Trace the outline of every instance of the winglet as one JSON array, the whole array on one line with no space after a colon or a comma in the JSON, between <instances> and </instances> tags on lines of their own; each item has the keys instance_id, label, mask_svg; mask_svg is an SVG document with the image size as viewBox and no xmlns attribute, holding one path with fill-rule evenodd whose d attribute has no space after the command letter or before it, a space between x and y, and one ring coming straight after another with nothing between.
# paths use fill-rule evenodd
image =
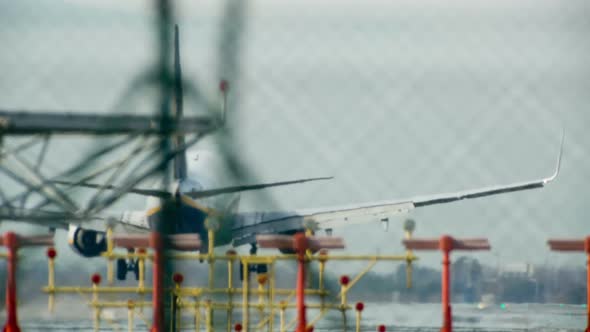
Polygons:
<instances>
[{"instance_id":1,"label":"winglet","mask_svg":"<svg viewBox=\"0 0 590 332\"><path fill-rule=\"evenodd\" d=\"M562 132L562 134L560 148L556 166L554 173L550 177L543 179L543 184L546 184L556 179L559 173L561 166L561 162L563 153L563 149L565 137L565 127Z\"/></svg>"}]
</instances>

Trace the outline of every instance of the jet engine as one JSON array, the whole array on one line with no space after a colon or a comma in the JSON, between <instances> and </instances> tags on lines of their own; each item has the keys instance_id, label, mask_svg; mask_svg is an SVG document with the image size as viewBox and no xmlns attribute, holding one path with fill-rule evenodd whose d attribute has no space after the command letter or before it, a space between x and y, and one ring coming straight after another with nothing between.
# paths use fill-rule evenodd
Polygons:
<instances>
[{"instance_id":1,"label":"jet engine","mask_svg":"<svg viewBox=\"0 0 590 332\"><path fill-rule=\"evenodd\" d=\"M71 248L77 253L84 257L96 257L98 256L107 249L105 232L93 230L71 225L68 232L68 242Z\"/></svg>"}]
</instances>

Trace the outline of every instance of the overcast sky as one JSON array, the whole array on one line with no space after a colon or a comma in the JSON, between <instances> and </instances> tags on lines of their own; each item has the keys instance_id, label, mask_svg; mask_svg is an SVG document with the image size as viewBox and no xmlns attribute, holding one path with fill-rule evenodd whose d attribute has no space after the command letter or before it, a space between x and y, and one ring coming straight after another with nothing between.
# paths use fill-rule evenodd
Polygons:
<instances>
[{"instance_id":1,"label":"overcast sky","mask_svg":"<svg viewBox=\"0 0 590 332\"><path fill-rule=\"evenodd\" d=\"M184 2L176 10L181 30L183 75L214 99L218 79L223 76L232 82L230 124L235 132L237 149L260 181L330 175L336 178L328 182L272 190L273 204L255 194L243 194L243 209L319 207L454 191L548 177L554 170L562 127L567 130L562 171L557 181L544 189L418 209L408 216L418 221L416 236L437 236L445 232L459 236L489 236L494 251L476 257L504 264L519 262L584 264L582 255L550 254L545 243L548 237L578 237L590 233L586 210L590 193L586 182L590 175L588 91L590 81L588 4L581 1L487 2L460 1L444 6L435 2L337 2L247 1L243 26L239 26L240 47L219 42L221 2ZM0 2L0 68L0 108L68 110L110 110L134 79L147 71L156 59L152 9L139 1L13 1ZM335 232L346 238L349 250L367 252L400 252L401 224L391 224L389 233L382 232L379 224L344 228ZM82 153L91 141L62 140L52 151L47 167L58 168L68 161L67 155ZM149 111L153 91L138 89L137 98L128 103L137 112ZM238 71L232 71L219 65L220 51L238 54ZM117 208L143 208L142 200L129 199ZM186 112L193 115L200 111L190 96L186 98ZM440 262L437 254L426 254L424 262L431 265ZM201 145L210 149L211 140Z\"/></svg>"}]
</instances>

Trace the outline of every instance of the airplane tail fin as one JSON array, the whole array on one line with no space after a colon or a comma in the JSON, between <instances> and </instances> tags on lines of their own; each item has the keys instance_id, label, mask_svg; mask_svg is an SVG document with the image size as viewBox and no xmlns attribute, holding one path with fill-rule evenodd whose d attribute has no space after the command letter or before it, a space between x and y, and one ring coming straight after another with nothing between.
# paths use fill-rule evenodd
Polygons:
<instances>
[{"instance_id":1,"label":"airplane tail fin","mask_svg":"<svg viewBox=\"0 0 590 332\"><path fill-rule=\"evenodd\" d=\"M179 38L179 32L178 25L175 25L174 44L174 110L173 115L176 121L181 121L183 116L183 99L182 74L180 61ZM184 151L181 153L177 154L173 161L174 173L174 179L184 179L187 175L187 167L186 152ZM176 135L173 139L173 148L177 149L185 144L185 139L184 135Z\"/></svg>"}]
</instances>

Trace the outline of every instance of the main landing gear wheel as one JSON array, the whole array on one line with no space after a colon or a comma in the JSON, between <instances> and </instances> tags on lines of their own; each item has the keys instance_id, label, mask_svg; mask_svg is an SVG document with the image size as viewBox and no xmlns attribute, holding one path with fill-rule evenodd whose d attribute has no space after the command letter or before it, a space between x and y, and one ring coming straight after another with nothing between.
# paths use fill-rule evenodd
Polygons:
<instances>
[{"instance_id":1,"label":"main landing gear wheel","mask_svg":"<svg viewBox=\"0 0 590 332\"><path fill-rule=\"evenodd\" d=\"M268 270L268 268L267 264L250 264L252 265L248 265L248 274L252 272L254 272L260 275L261 274L266 274ZM255 243L251 243L250 255L256 255L257 250L257 246ZM240 281L243 281L244 271L244 267L242 263L240 261Z\"/></svg>"},{"instance_id":2,"label":"main landing gear wheel","mask_svg":"<svg viewBox=\"0 0 590 332\"><path fill-rule=\"evenodd\" d=\"M125 259L119 258L121 259L117 259L117 264L116 268L117 268L116 274L117 276L117 280L123 281L126 280L127 270L127 263Z\"/></svg>"},{"instance_id":3,"label":"main landing gear wheel","mask_svg":"<svg viewBox=\"0 0 590 332\"><path fill-rule=\"evenodd\" d=\"M126 280L127 273L131 271L132 272L134 273L136 281L137 280L139 280L139 265L137 260L129 260L129 263L127 260L123 259L117 259L117 267L116 265L117 270L116 272L117 280L123 281Z\"/></svg>"}]
</instances>

